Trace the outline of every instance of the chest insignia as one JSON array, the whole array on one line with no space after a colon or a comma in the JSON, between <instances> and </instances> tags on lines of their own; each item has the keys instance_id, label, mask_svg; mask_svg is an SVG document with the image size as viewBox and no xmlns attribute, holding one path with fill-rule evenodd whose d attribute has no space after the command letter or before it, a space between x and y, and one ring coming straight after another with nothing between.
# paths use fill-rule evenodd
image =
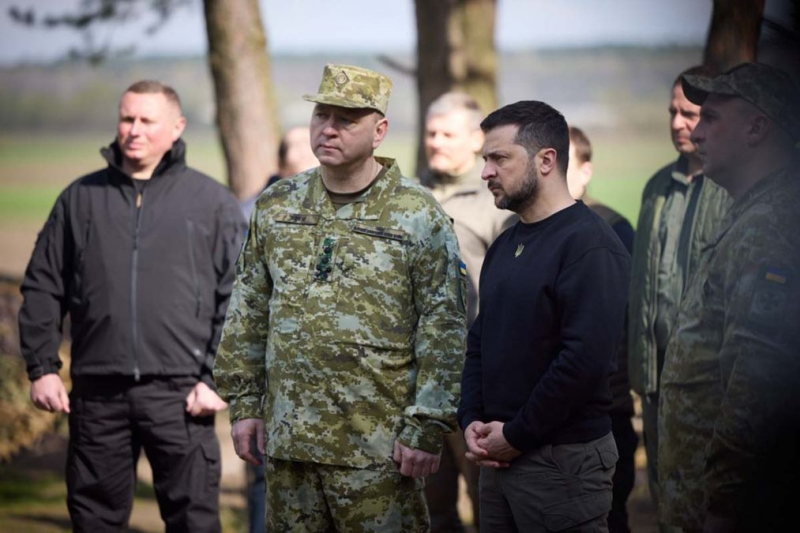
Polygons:
<instances>
[{"instance_id":1,"label":"chest insignia","mask_svg":"<svg viewBox=\"0 0 800 533\"><path fill-rule=\"evenodd\" d=\"M520 256L522 253L524 249L524 244L519 244L515 252L515 258Z\"/></svg>"}]
</instances>

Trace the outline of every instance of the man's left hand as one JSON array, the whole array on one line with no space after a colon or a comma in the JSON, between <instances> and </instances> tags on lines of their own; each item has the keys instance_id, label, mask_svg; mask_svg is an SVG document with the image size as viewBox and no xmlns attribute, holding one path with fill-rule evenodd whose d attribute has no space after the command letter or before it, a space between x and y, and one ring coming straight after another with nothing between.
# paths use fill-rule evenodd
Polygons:
<instances>
[{"instance_id":1,"label":"man's left hand","mask_svg":"<svg viewBox=\"0 0 800 533\"><path fill-rule=\"evenodd\" d=\"M479 436L477 440L478 445L489 453L489 457L501 462L509 462L521 455L521 452L509 444L505 438L503 432L504 423L495 421L485 424L478 430Z\"/></svg>"},{"instance_id":2,"label":"man's left hand","mask_svg":"<svg viewBox=\"0 0 800 533\"><path fill-rule=\"evenodd\" d=\"M197 383L186 398L186 412L195 417L203 417L212 415L227 408L228 404L221 399L214 390L213 390L202 381Z\"/></svg>"},{"instance_id":3,"label":"man's left hand","mask_svg":"<svg viewBox=\"0 0 800 533\"><path fill-rule=\"evenodd\" d=\"M393 458L399 465L400 473L405 476L409 476L415 478L426 477L437 472L439 468L440 460L440 454L433 454L420 450L407 447L395 440Z\"/></svg>"}]
</instances>

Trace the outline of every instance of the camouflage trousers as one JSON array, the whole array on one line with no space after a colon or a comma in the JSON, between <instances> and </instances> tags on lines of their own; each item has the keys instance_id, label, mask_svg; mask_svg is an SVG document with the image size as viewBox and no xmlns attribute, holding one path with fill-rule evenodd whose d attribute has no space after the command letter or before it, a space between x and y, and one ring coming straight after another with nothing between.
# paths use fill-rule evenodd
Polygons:
<instances>
[{"instance_id":1,"label":"camouflage trousers","mask_svg":"<svg viewBox=\"0 0 800 533\"><path fill-rule=\"evenodd\" d=\"M303 462L287 461L266 457L266 511L267 531L284 532L426 532L430 530L430 520L424 493L424 480L402 476L398 471L363 469Z\"/></svg>"}]
</instances>

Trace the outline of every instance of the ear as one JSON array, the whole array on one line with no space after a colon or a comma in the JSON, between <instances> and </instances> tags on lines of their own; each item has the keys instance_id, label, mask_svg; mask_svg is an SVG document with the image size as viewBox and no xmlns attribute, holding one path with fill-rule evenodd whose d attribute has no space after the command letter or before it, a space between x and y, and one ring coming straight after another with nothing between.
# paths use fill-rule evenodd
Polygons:
<instances>
[{"instance_id":1,"label":"ear","mask_svg":"<svg viewBox=\"0 0 800 533\"><path fill-rule=\"evenodd\" d=\"M383 141L385 137L388 132L388 119L385 117L381 117L376 123L375 125L373 143L373 149L377 149Z\"/></svg>"},{"instance_id":2,"label":"ear","mask_svg":"<svg viewBox=\"0 0 800 533\"><path fill-rule=\"evenodd\" d=\"M485 139L485 135L481 128L473 131L470 135L470 146L473 152L477 154L481 152Z\"/></svg>"},{"instance_id":3,"label":"ear","mask_svg":"<svg viewBox=\"0 0 800 533\"><path fill-rule=\"evenodd\" d=\"M581 177L581 181L584 186L587 186L591 180L593 175L593 164L589 161L585 161L587 162L582 163L579 168L579 172Z\"/></svg>"},{"instance_id":4,"label":"ear","mask_svg":"<svg viewBox=\"0 0 800 533\"><path fill-rule=\"evenodd\" d=\"M173 143L177 141L181 136L185 129L186 125L186 118L183 116L179 116L175 121L173 128L173 132L172 137Z\"/></svg>"},{"instance_id":5,"label":"ear","mask_svg":"<svg viewBox=\"0 0 800 533\"><path fill-rule=\"evenodd\" d=\"M762 143L771 134L772 123L767 117L761 114L757 114L749 122L745 133L748 146L756 146Z\"/></svg>"},{"instance_id":6,"label":"ear","mask_svg":"<svg viewBox=\"0 0 800 533\"><path fill-rule=\"evenodd\" d=\"M558 155L556 150L553 148L541 148L535 157L538 162L538 168L541 176L546 177L557 169L557 159ZM563 155L563 157L568 157L568 153Z\"/></svg>"}]
</instances>

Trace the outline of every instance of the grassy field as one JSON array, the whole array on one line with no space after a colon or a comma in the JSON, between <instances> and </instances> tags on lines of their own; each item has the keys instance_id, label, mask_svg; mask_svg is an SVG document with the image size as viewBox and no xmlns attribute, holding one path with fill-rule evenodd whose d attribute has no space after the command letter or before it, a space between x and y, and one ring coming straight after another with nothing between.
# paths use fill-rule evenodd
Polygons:
<instances>
[{"instance_id":1,"label":"grassy field","mask_svg":"<svg viewBox=\"0 0 800 533\"><path fill-rule=\"evenodd\" d=\"M43 223L60 191L76 178L104 165L98 149L112 139L105 133L94 134L85 133L76 135L0 134L0 250L0 272L16 275L21 274L34 243L36 233ZM605 135L588 133L593 136L595 177L590 186L590 193L598 199L617 209L635 225L638 214L641 192L646 180L654 171L674 158L674 153L666 135ZM215 135L209 131L187 134L188 158L191 165L219 179L225 175L225 166L221 148ZM395 157L407 175L413 169L415 141L412 136L399 133L388 139L378 153Z\"/></svg>"}]
</instances>

